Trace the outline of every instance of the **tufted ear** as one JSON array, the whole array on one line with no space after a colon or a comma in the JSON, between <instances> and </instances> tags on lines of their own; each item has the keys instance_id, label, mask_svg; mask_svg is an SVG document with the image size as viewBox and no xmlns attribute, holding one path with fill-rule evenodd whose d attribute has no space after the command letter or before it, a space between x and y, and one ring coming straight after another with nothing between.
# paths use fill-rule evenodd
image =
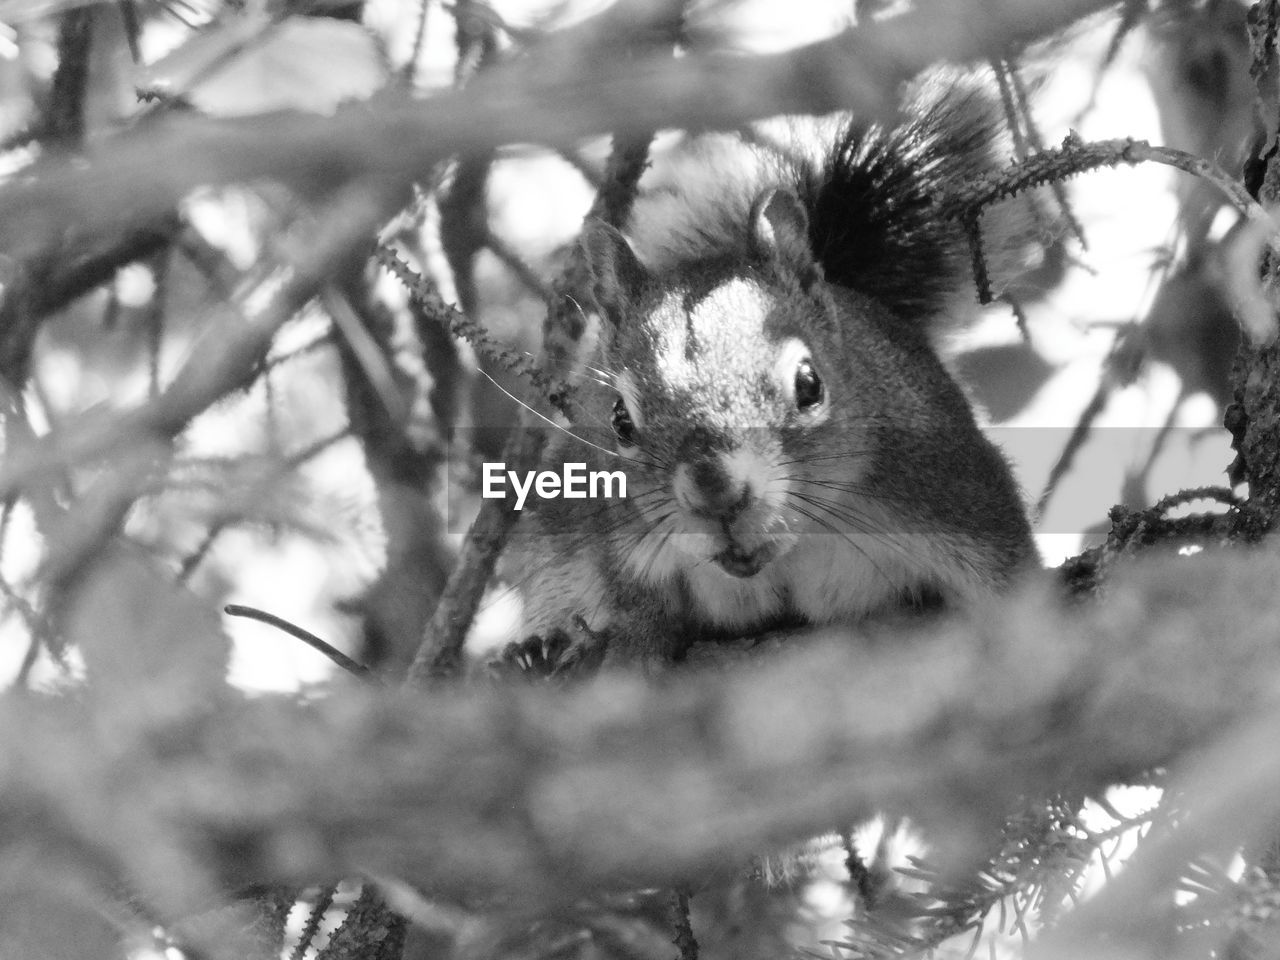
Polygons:
<instances>
[{"instance_id":1,"label":"tufted ear","mask_svg":"<svg viewBox=\"0 0 1280 960\"><path fill-rule=\"evenodd\" d=\"M790 190L778 188L764 191L753 204L751 216L751 240L756 254L782 268L784 273L794 275L806 290L822 278L821 267L814 258L809 239L809 219L798 197Z\"/></svg>"},{"instance_id":2,"label":"tufted ear","mask_svg":"<svg viewBox=\"0 0 1280 960\"><path fill-rule=\"evenodd\" d=\"M650 275L637 258L626 240L616 229L600 220L592 220L585 226L581 242L587 265L592 277L592 293L598 305L608 320L616 326L620 325L629 307L639 301Z\"/></svg>"}]
</instances>

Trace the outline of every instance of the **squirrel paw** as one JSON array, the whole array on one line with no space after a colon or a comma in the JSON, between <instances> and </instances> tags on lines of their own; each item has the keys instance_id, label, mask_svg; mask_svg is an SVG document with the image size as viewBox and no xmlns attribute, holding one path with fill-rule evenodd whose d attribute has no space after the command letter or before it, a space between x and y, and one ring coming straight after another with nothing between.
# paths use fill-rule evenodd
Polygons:
<instances>
[{"instance_id":1,"label":"squirrel paw","mask_svg":"<svg viewBox=\"0 0 1280 960\"><path fill-rule=\"evenodd\" d=\"M572 643L567 634L557 629L544 636L534 635L521 640L508 643L496 657L488 665L498 672L514 672L530 678L549 678L556 674L559 660Z\"/></svg>"},{"instance_id":2,"label":"squirrel paw","mask_svg":"<svg viewBox=\"0 0 1280 960\"><path fill-rule=\"evenodd\" d=\"M571 630L555 629L544 635L536 635L507 644L496 658L490 662L490 667L502 672L515 670L525 677L546 679L592 672L601 662L607 645L605 632L592 630L580 616L574 616Z\"/></svg>"}]
</instances>

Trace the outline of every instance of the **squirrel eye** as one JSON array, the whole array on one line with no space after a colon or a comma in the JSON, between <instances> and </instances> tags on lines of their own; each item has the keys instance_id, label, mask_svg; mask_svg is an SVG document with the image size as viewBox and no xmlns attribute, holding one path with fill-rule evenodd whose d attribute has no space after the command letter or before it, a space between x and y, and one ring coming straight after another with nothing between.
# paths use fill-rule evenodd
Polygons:
<instances>
[{"instance_id":1,"label":"squirrel eye","mask_svg":"<svg viewBox=\"0 0 1280 960\"><path fill-rule=\"evenodd\" d=\"M636 428L623 400L620 396L615 403L612 415L612 427L619 442L626 446L636 446Z\"/></svg>"},{"instance_id":2,"label":"squirrel eye","mask_svg":"<svg viewBox=\"0 0 1280 960\"><path fill-rule=\"evenodd\" d=\"M802 359L796 369L794 386L795 394L795 402L798 409L805 410L821 403L824 397L824 386L809 358Z\"/></svg>"}]
</instances>

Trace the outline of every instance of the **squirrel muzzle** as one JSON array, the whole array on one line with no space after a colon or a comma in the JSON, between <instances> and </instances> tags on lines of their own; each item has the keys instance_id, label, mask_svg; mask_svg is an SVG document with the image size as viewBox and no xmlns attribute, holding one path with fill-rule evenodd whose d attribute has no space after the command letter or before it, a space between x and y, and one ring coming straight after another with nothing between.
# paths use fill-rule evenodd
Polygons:
<instances>
[{"instance_id":1,"label":"squirrel muzzle","mask_svg":"<svg viewBox=\"0 0 1280 960\"><path fill-rule=\"evenodd\" d=\"M778 545L765 534L769 512L761 497L768 466L763 457L744 449L735 451L706 451L677 465L672 482L674 497L685 514L687 525L701 528L711 535L719 550L709 558L732 577L745 578L753 576L778 555Z\"/></svg>"}]
</instances>

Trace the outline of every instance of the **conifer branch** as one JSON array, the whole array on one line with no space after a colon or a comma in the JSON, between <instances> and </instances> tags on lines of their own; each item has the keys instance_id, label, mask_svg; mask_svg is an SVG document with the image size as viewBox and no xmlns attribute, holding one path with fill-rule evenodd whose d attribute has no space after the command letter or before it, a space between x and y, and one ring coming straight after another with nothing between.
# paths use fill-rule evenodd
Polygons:
<instances>
[{"instance_id":1,"label":"conifer branch","mask_svg":"<svg viewBox=\"0 0 1280 960\"><path fill-rule=\"evenodd\" d=\"M1129 138L1086 142L1073 132L1068 134L1059 148L1037 152L1015 161L1002 171L953 187L940 206L940 215L965 222L990 205L1036 188L1058 183L1073 176L1102 168L1151 162L1171 166L1210 182L1220 189L1235 208L1249 220L1269 224L1274 223L1261 205L1250 196L1242 183L1213 162L1178 149L1151 145L1146 141Z\"/></svg>"},{"instance_id":2,"label":"conifer branch","mask_svg":"<svg viewBox=\"0 0 1280 960\"><path fill-rule=\"evenodd\" d=\"M446 303L433 283L415 270L396 251L386 244L379 244L374 255L376 261L396 277L404 286L419 309L428 318L472 346L477 353L499 366L525 379L542 394L553 390L552 382L529 356L520 354L493 338L481 324L473 320L456 307Z\"/></svg>"}]
</instances>

